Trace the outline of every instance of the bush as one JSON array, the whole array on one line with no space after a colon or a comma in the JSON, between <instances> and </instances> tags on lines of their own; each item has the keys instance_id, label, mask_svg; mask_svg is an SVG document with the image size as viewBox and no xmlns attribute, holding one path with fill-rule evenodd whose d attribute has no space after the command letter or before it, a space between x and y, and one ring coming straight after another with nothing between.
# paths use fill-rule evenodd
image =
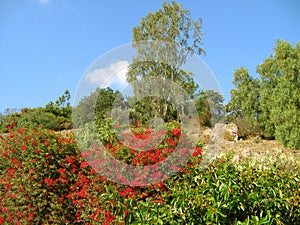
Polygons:
<instances>
[{"instance_id":1,"label":"bush","mask_svg":"<svg viewBox=\"0 0 300 225\"><path fill-rule=\"evenodd\" d=\"M46 129L60 130L61 129L60 124L59 118L58 118L52 113L44 111L42 108L37 108L26 113L17 120L17 126L20 127L25 128L29 128L33 129L39 127Z\"/></svg>"},{"instance_id":2,"label":"bush","mask_svg":"<svg viewBox=\"0 0 300 225\"><path fill-rule=\"evenodd\" d=\"M0 224L296 224L300 224L299 191L300 170L289 171L274 166L258 166L251 161L240 164L232 164L230 156L219 158L204 171L200 164L201 151L198 147L192 152L193 156L185 166L167 180L144 186L127 186L114 183L96 173L82 157L73 136L64 137L51 131L19 129L0 139ZM180 133L176 124L170 124L170 135L177 137ZM148 163L149 157L137 158L142 165ZM114 148L116 154L124 148ZM169 139L165 148L173 144ZM146 135L137 131L137 135Z\"/></svg>"},{"instance_id":3,"label":"bush","mask_svg":"<svg viewBox=\"0 0 300 225\"><path fill-rule=\"evenodd\" d=\"M239 138L243 138L247 139L255 137L263 135L262 134L262 133L261 129L260 129L258 124L254 122L250 122L245 119L238 117L234 119L233 120L232 122L237 125L238 129L238 136Z\"/></svg>"},{"instance_id":4,"label":"bush","mask_svg":"<svg viewBox=\"0 0 300 225\"><path fill-rule=\"evenodd\" d=\"M9 135L3 140L5 148L1 148L0 163L0 200L0 211L2 208L1 219L7 221L7 224L57 224L66 223L72 221L76 218L76 206L72 201L66 197L72 190L70 188L75 185L78 178L79 171L82 160L74 140L70 137L66 138L58 135L53 132L40 130L31 130L19 129L16 131L11 131Z\"/></svg>"}]
</instances>

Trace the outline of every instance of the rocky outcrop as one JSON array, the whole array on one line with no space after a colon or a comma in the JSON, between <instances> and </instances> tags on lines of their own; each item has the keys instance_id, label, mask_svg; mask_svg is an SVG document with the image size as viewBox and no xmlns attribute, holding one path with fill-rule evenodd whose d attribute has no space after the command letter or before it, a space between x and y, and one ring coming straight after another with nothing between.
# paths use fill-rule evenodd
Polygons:
<instances>
[{"instance_id":1,"label":"rocky outcrop","mask_svg":"<svg viewBox=\"0 0 300 225\"><path fill-rule=\"evenodd\" d=\"M229 141L237 141L238 139L238 129L237 125L233 123L226 124L221 124L217 123L213 129L213 130L209 128L203 130L203 131L200 136L201 140L206 144L213 142L215 142L217 138L218 139Z\"/></svg>"},{"instance_id":2,"label":"rocky outcrop","mask_svg":"<svg viewBox=\"0 0 300 225\"><path fill-rule=\"evenodd\" d=\"M237 125L233 123L228 123L230 124L226 124L226 127L224 136L224 140L229 141L237 141L238 139L238 129Z\"/></svg>"}]
</instances>

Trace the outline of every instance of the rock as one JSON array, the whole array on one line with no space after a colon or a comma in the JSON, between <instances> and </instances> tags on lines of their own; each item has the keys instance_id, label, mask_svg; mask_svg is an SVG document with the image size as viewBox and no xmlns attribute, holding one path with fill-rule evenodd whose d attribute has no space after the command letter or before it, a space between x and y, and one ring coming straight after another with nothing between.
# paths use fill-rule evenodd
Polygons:
<instances>
[{"instance_id":1,"label":"rock","mask_svg":"<svg viewBox=\"0 0 300 225\"><path fill-rule=\"evenodd\" d=\"M207 143L209 142L212 130L209 128L208 128L203 131L201 136L200 136L202 140L205 144L209 144Z\"/></svg>"},{"instance_id":2,"label":"rock","mask_svg":"<svg viewBox=\"0 0 300 225\"><path fill-rule=\"evenodd\" d=\"M226 129L226 126L224 124L218 123L217 123L213 129L211 133L209 144L216 145L214 144L218 144L220 147L222 143L224 138L224 133Z\"/></svg>"},{"instance_id":3,"label":"rock","mask_svg":"<svg viewBox=\"0 0 300 225\"><path fill-rule=\"evenodd\" d=\"M188 134L189 138L194 142L197 142L199 139L199 134L198 133L194 134L196 133L190 133L192 134Z\"/></svg>"},{"instance_id":4,"label":"rock","mask_svg":"<svg viewBox=\"0 0 300 225\"><path fill-rule=\"evenodd\" d=\"M230 124L226 124L225 132L224 137L225 140L230 141L237 141L238 139L238 129L237 125L233 123L228 123Z\"/></svg>"},{"instance_id":5,"label":"rock","mask_svg":"<svg viewBox=\"0 0 300 225\"><path fill-rule=\"evenodd\" d=\"M240 156L238 155L234 155L233 159L232 157L232 162L239 162L240 158Z\"/></svg>"},{"instance_id":6,"label":"rock","mask_svg":"<svg viewBox=\"0 0 300 225\"><path fill-rule=\"evenodd\" d=\"M276 154L282 154L283 152L284 151L280 148L276 148L275 150Z\"/></svg>"},{"instance_id":7,"label":"rock","mask_svg":"<svg viewBox=\"0 0 300 225\"><path fill-rule=\"evenodd\" d=\"M233 141L237 141L238 139L238 129L237 125L233 123L228 124L224 125L226 124L217 123L213 129L208 128L204 130L200 136L200 139L206 144L210 144L214 143L218 140Z\"/></svg>"},{"instance_id":8,"label":"rock","mask_svg":"<svg viewBox=\"0 0 300 225\"><path fill-rule=\"evenodd\" d=\"M249 158L251 154L251 150L247 148L243 150L242 150L241 154L242 158Z\"/></svg>"}]
</instances>

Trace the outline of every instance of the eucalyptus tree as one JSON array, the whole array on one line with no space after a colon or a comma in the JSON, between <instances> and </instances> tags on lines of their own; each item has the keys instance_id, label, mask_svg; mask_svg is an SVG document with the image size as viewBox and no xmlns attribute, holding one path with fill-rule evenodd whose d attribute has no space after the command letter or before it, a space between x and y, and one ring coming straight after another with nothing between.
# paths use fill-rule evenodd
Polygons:
<instances>
[{"instance_id":1,"label":"eucalyptus tree","mask_svg":"<svg viewBox=\"0 0 300 225\"><path fill-rule=\"evenodd\" d=\"M139 96L142 93L151 93L153 86L153 82L145 82L144 78L153 77L161 81L157 96L151 96L146 99L141 99L135 107L140 109L143 108L147 109L146 105L150 103L153 116L160 116L165 120L169 120L171 114L174 120L176 112L174 115L175 106L169 103L176 101L179 97L186 99L192 96L199 87L194 81L191 73L182 69L182 66L186 63L187 57L196 54L200 55L205 53L202 47L201 48L203 36L201 19L193 20L189 10L183 9L183 7L174 1L170 3L163 2L161 9L153 13L150 13L141 19L139 25L133 28L133 46L136 50L138 54L134 57L127 74L127 81L133 85L135 97ZM173 82L179 85L182 89L182 93L175 93L175 90L167 90L168 83ZM160 100L156 97L159 96Z\"/></svg>"},{"instance_id":2,"label":"eucalyptus tree","mask_svg":"<svg viewBox=\"0 0 300 225\"><path fill-rule=\"evenodd\" d=\"M240 68L235 71L233 83L236 87L231 92L231 99L227 107L230 113L237 113L249 121L254 121L258 122L263 132L263 136L267 138L275 138L286 146L296 149L300 149L300 80L299 76L300 70L300 42L294 46L289 42L281 40L277 40L274 50L274 54L264 60L264 62L257 66L257 72L260 78L254 78L250 76L246 68Z\"/></svg>"}]
</instances>

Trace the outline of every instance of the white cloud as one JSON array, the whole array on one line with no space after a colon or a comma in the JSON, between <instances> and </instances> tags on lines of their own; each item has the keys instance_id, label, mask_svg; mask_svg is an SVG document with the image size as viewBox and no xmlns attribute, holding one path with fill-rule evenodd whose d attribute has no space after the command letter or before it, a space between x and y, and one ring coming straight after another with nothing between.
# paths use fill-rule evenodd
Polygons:
<instances>
[{"instance_id":1,"label":"white cloud","mask_svg":"<svg viewBox=\"0 0 300 225\"><path fill-rule=\"evenodd\" d=\"M110 87L112 86L120 88L125 87L127 83L126 78L126 76L128 69L129 64L128 61L118 61L118 62L110 64L108 67L104 68L97 69L87 74L86 73L85 79L94 84L97 84L97 86L104 87Z\"/></svg>"}]
</instances>

